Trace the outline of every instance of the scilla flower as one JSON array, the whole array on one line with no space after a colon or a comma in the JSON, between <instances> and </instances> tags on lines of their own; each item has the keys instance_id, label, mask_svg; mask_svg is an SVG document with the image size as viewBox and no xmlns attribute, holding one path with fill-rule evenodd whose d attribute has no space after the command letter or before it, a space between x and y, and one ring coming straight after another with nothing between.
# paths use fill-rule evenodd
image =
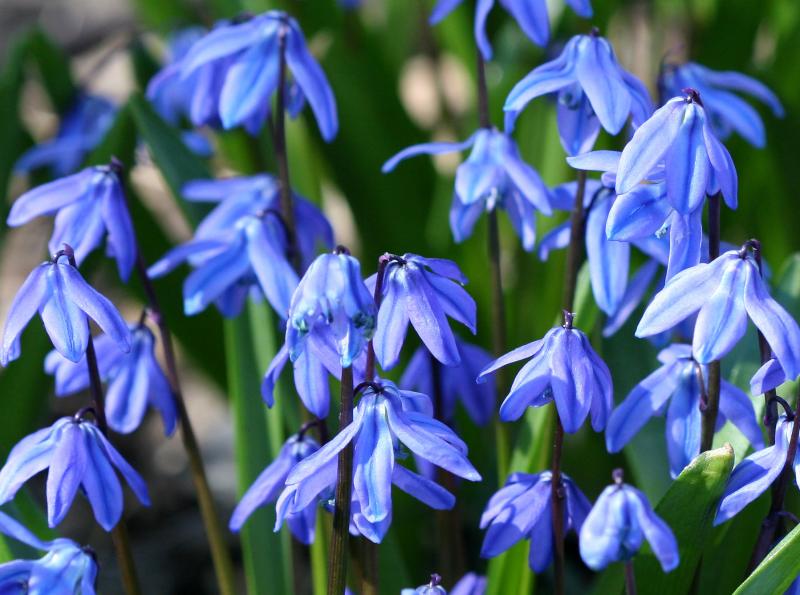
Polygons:
<instances>
[{"instance_id":1,"label":"scilla flower","mask_svg":"<svg viewBox=\"0 0 800 595\"><path fill-rule=\"evenodd\" d=\"M721 192L727 205L734 210L737 205L737 173L730 155L727 150L714 134L699 95L695 89L684 89L685 95L671 99L636 130L632 138L622 151L616 175L616 189L618 194L624 194L648 178L652 170L663 160L667 199L671 206L681 213L688 214L694 212L703 205L706 196Z\"/></svg>"},{"instance_id":2,"label":"scilla flower","mask_svg":"<svg viewBox=\"0 0 800 595\"><path fill-rule=\"evenodd\" d=\"M692 348L693 358L703 365L719 359L729 352L746 331L748 316L762 333L787 376L793 379L800 375L800 329L795 321L769 294L768 288L761 276L752 251L758 247L749 241L742 249L725 252L711 263L702 263L684 271L672 278L647 307L636 331L636 337L645 337L665 331L697 312Z\"/></svg>"},{"instance_id":3,"label":"scilla flower","mask_svg":"<svg viewBox=\"0 0 800 595\"><path fill-rule=\"evenodd\" d=\"M447 591L441 585L441 576L437 574L432 574L429 582L416 588L406 588L401 590L401 595L447 595Z\"/></svg>"},{"instance_id":4,"label":"scilla flower","mask_svg":"<svg viewBox=\"0 0 800 595\"><path fill-rule=\"evenodd\" d=\"M509 422L520 418L528 407L540 407L554 401L565 432L576 433L591 412L592 427L597 431L604 429L613 405L613 390L611 376L607 366L592 348L585 334L572 326L572 314L565 312L565 322L563 326L552 329L541 339L517 348L496 360L482 371L477 381L481 382L498 369L510 363L530 358L517 375L509 393L501 405L499 414L501 420Z\"/></svg>"},{"instance_id":5,"label":"scilla flower","mask_svg":"<svg viewBox=\"0 0 800 595\"><path fill-rule=\"evenodd\" d=\"M683 64L664 64L659 80L659 89L664 97L673 97L680 94L683 88L692 88L698 91L703 100L707 115L717 137L724 141L734 132L739 134L752 145L761 148L765 145L765 133L763 123L757 111L734 92L740 92L759 100L770 108L775 116L780 118L784 117L784 110L777 96L762 83L741 73L730 71L716 71L694 62L687 62Z\"/></svg>"},{"instance_id":6,"label":"scilla flower","mask_svg":"<svg viewBox=\"0 0 800 595\"><path fill-rule=\"evenodd\" d=\"M630 560L639 550L646 538L665 573L675 569L679 563L678 544L671 529L653 510L642 492L623 482L622 469L617 469L614 473L614 484L608 487L602 492L586 518L580 531L579 542L581 558L593 570L600 570L613 562Z\"/></svg>"},{"instance_id":7,"label":"scilla flower","mask_svg":"<svg viewBox=\"0 0 800 595\"><path fill-rule=\"evenodd\" d=\"M693 360L691 345L675 344L661 351L657 357L662 365L633 388L623 402L618 405L611 415L606 430L606 444L609 452L619 452L645 424L654 415L663 414L666 409L667 426L666 437L671 473L674 479L699 453L701 438L701 406L703 397L707 394L708 370ZM748 396L732 384L722 380L719 404L718 429L729 419L757 449L763 447L763 439L754 408Z\"/></svg>"},{"instance_id":8,"label":"scilla flower","mask_svg":"<svg viewBox=\"0 0 800 595\"><path fill-rule=\"evenodd\" d=\"M64 538L47 541L41 540L26 528L5 513L0 512L0 531L5 535L34 549L47 552L44 556L36 560L19 559L0 564L0 593L11 595L34 594L49 595L96 595L95 585L98 568L94 552L89 548L80 546L71 540Z\"/></svg>"},{"instance_id":9,"label":"scilla flower","mask_svg":"<svg viewBox=\"0 0 800 595\"><path fill-rule=\"evenodd\" d=\"M30 274L19 290L10 307L3 333L0 354L0 363L5 366L20 356L20 335L33 316L38 312L55 349L68 360L76 362L81 359L87 348L89 336L89 318L95 321L122 351L129 352L131 340L129 329L118 311L110 301L91 287L69 261L71 256L62 252L52 261L40 263Z\"/></svg>"},{"instance_id":10,"label":"scilla flower","mask_svg":"<svg viewBox=\"0 0 800 595\"><path fill-rule=\"evenodd\" d=\"M119 174L121 166L120 162L114 161L109 165L89 167L76 174L65 177L32 189L21 196L13 203L7 222L10 227L21 226L40 216L55 216L54 230L48 245L50 252L54 253L66 243L73 248L78 265L106 238L107 253L116 260L120 277L126 281L130 275L136 258L136 246L133 228Z\"/></svg>"},{"instance_id":11,"label":"scilla flower","mask_svg":"<svg viewBox=\"0 0 800 595\"><path fill-rule=\"evenodd\" d=\"M559 129L565 150L570 154L585 152L593 145L601 127L611 134L618 134L631 116L636 127L647 119L652 111L652 106L645 87L641 82L619 65L610 43L594 31L589 35L579 35L570 39L559 57L538 67L515 85L505 101L506 129L511 130L518 115L532 99L546 94L558 93Z\"/></svg>"},{"instance_id":12,"label":"scilla flower","mask_svg":"<svg viewBox=\"0 0 800 595\"><path fill-rule=\"evenodd\" d=\"M454 262L448 260L423 257L407 253L402 256L384 255L379 273L384 275L382 282L382 295L374 340L375 354L383 369L388 370L397 364L409 323L413 326L427 348L434 357L445 365L456 365L461 361L454 335L447 321L447 315L476 333L476 303L462 286L467 280ZM367 280L367 287L375 288L377 281L377 273Z\"/></svg>"},{"instance_id":13,"label":"scilla flower","mask_svg":"<svg viewBox=\"0 0 800 595\"><path fill-rule=\"evenodd\" d=\"M108 383L105 398L105 410L108 426L118 433L131 433L140 426L148 406L155 408L161 415L166 435L172 435L178 422L174 394L155 356L155 339L151 331L142 324L129 325L131 333L131 349L123 353L108 335L102 334L94 339L99 371L102 380ZM55 391L57 396L66 396L86 389L91 386L85 357L75 364L56 351L51 351L45 360L45 371L55 377Z\"/></svg>"},{"instance_id":14,"label":"scilla flower","mask_svg":"<svg viewBox=\"0 0 800 595\"><path fill-rule=\"evenodd\" d=\"M456 242L461 242L470 236L478 219L482 213L500 208L505 210L526 251L533 250L536 236L535 215L538 210L548 216L552 212L547 189L536 171L522 160L515 142L511 136L495 129L480 129L464 142L442 142L424 143L406 148L390 159L383 166L382 171L387 174L406 158L422 154L434 154L461 151L472 148L470 155L458 168L456 173L454 197L450 213L450 227Z\"/></svg>"},{"instance_id":15,"label":"scilla flower","mask_svg":"<svg viewBox=\"0 0 800 595\"><path fill-rule=\"evenodd\" d=\"M121 485L115 469L121 474L141 503L149 507L150 502L145 483L139 475L112 445L95 424L83 418L81 411L75 416L58 419L53 425L26 436L12 449L4 466L0 472L0 504L11 501L25 482L44 469L49 468L47 480L47 513L49 527L56 527L66 515L79 489L88 499L98 523L105 531L110 531L120 519L123 508L123 494Z\"/></svg>"},{"instance_id":16,"label":"scilla flower","mask_svg":"<svg viewBox=\"0 0 800 595\"><path fill-rule=\"evenodd\" d=\"M553 554L552 476L549 470L538 474L514 473L509 476L504 486L491 497L480 519L480 529L487 529L481 551L481 558L492 558L507 550L523 538L530 540L529 566L536 573L543 572L550 564ZM592 505L570 478L562 474L561 478L564 492L564 532L571 530L579 532Z\"/></svg>"}]
</instances>

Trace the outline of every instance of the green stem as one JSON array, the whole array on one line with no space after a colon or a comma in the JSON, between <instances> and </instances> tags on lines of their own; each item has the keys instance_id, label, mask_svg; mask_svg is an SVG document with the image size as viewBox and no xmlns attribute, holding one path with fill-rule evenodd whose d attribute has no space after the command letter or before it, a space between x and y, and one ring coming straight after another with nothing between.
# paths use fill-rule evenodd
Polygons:
<instances>
[{"instance_id":1,"label":"green stem","mask_svg":"<svg viewBox=\"0 0 800 595\"><path fill-rule=\"evenodd\" d=\"M703 411L701 445L701 453L712 448L719 408L721 381L721 362L717 360L708 364L708 386L707 393L708 397ZM720 193L708 198L709 246L709 263L720 255L720 226L721 210Z\"/></svg>"}]
</instances>

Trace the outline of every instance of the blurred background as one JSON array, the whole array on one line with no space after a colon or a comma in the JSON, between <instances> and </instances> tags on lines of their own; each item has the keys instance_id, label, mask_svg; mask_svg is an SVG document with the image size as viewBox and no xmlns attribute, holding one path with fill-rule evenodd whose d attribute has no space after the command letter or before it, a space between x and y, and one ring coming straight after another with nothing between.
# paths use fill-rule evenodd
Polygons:
<instances>
[{"instance_id":1,"label":"blurred background","mask_svg":"<svg viewBox=\"0 0 800 595\"><path fill-rule=\"evenodd\" d=\"M28 146L53 136L76 88L104 96L125 112L129 98L141 92L162 61L169 33L189 25L210 26L215 20L279 7L297 17L337 96L341 130L331 145L322 142L308 112L289 125L291 173L296 190L320 204L334 225L338 241L351 247L369 275L382 252L412 252L456 260L471 280L468 288L479 304L478 343L489 346L489 285L484 222L464 244L454 245L447 221L457 154L411 160L386 177L379 172L382 162L401 148L420 141L465 139L477 124L472 26L473 3L469 0L435 29L426 24L433 0L365 0L358 10L344 11L335 0L0 0L0 183L2 220L11 202L28 187L52 178L47 170L18 176L12 166ZM548 49L534 47L502 9L495 7L488 22L496 56L487 69L494 123L502 123L502 102L512 86L531 69L556 54L567 38L595 26L612 41L621 63L646 83L653 94L660 61L690 59L716 70L738 70L765 82L783 101L787 117L779 119L757 104L767 129L767 148L755 149L736 136L727 142L740 176L739 210L722 210L722 239L736 244L758 237L785 305L800 315L800 288L785 279L785 264L800 247L797 187L800 127L800 4L793 0L754 2L750 0L593 0L595 15L590 22L578 18L558 0L551 0L552 40ZM135 435L114 437L128 458L149 482L154 507L127 507L136 558L146 593L215 593L213 573L179 439L164 439L160 420L154 417ZM237 428L227 400L233 389L248 394L257 413L261 407L258 385L271 353L258 352L250 364L233 368L225 350L234 335L214 310L190 319L181 314L181 272L157 285L178 339L188 406L200 439L213 488L227 520L239 492L235 460ZM164 152L142 121L128 115L115 119L114 136L94 156L115 154L128 164L140 238L149 261L190 236L192 227ZM564 254L556 253L546 263L523 251L506 220L501 222L509 349L542 336L558 316ZM40 366L49 346L39 325L32 325L23 340L23 357L0 373L0 459L20 437L80 406L83 396L55 400L51 381ZM621 455L606 456L602 437L588 430L567 438L565 470L594 499L618 465L630 469L629 478L656 502L669 485L662 422L656 419ZM433 512L397 492L394 527L381 550L384 592L422 583L439 563ZM578 315L579 327L593 333L614 377L617 401L655 366L655 348L632 337L637 315L611 339L601 339L601 322L585 286ZM557 135L554 103L540 98L526 109L515 134L524 157L551 186L573 179ZM481 509L494 489L493 452L482 447L482 433L459 411L456 428L472 447L471 457L488 481L460 487L466 568L485 573L487 562L477 558L482 537L477 524ZM43 220L18 230L0 229L0 314L2 318L29 269L46 256L50 222ZM275 170L269 139L203 131L216 150L196 171L221 176ZM96 548L102 565L100 584L103 593L119 592L109 538L90 523L88 507L81 501L58 531ZM531 414L520 426L515 470L540 471L546 464L547 418ZM765 501L735 530L715 533L715 543L733 568L744 568ZM88 264L91 279L133 319L141 309L138 287L123 288L109 264L96 257ZM730 376L744 387L758 360L754 336L726 365ZM713 555L700 593L730 593L741 573L715 572ZM578 561L573 536L568 543L571 588L589 591L595 579ZM17 507L34 524L43 479ZM541 234L567 217L563 213L537 222ZM254 452L251 465L258 470L270 459L269 452ZM598 148L621 148L620 141L602 135ZM239 555L238 539L231 534L230 547ZM537 582L546 593L549 576Z\"/></svg>"}]
</instances>

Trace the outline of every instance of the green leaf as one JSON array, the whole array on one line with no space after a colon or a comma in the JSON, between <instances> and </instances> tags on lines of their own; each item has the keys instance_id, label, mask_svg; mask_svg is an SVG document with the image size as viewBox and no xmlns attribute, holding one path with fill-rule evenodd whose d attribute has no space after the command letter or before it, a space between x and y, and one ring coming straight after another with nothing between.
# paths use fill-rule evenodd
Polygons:
<instances>
[{"instance_id":1,"label":"green leaf","mask_svg":"<svg viewBox=\"0 0 800 595\"><path fill-rule=\"evenodd\" d=\"M755 595L778 594L783 593L800 573L800 525L798 525L777 544L753 572L739 587L733 595Z\"/></svg>"},{"instance_id":2,"label":"green leaf","mask_svg":"<svg viewBox=\"0 0 800 595\"><path fill-rule=\"evenodd\" d=\"M69 108L75 98L76 86L71 76L69 59L61 49L40 29L34 29L28 39L28 55L30 59L36 66L39 72L41 80L56 112L62 114Z\"/></svg>"}]
</instances>

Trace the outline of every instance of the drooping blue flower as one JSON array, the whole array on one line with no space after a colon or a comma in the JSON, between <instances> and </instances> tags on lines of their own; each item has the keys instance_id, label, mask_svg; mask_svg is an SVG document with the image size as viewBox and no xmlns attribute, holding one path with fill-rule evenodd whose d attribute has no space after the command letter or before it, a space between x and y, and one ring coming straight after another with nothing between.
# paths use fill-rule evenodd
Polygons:
<instances>
[{"instance_id":1,"label":"drooping blue flower","mask_svg":"<svg viewBox=\"0 0 800 595\"><path fill-rule=\"evenodd\" d=\"M110 531L120 519L123 508L123 496L122 487L115 469L121 474L141 503L149 507L150 503L146 486L142 478L127 462L102 433L95 424L78 416L60 418L53 425L30 434L15 445L0 473L0 504L9 502L26 481L44 469L49 468L47 480L47 511L49 527L56 527L66 515L79 489L88 499L98 523L105 531Z\"/></svg>"},{"instance_id":2,"label":"drooping blue flower","mask_svg":"<svg viewBox=\"0 0 800 595\"><path fill-rule=\"evenodd\" d=\"M523 538L530 540L529 566L536 573L543 572L549 565L553 557L552 498L552 475L549 470L538 474L512 473L501 488L491 497L480 519L480 529L488 529L481 550L481 558L492 558L507 550ZM572 530L578 534L592 505L587 498L569 477L562 473L561 479L564 492L564 533Z\"/></svg>"},{"instance_id":3,"label":"drooping blue flower","mask_svg":"<svg viewBox=\"0 0 800 595\"><path fill-rule=\"evenodd\" d=\"M450 591L449 595L485 595L487 588L487 578L472 572L468 572L456 583Z\"/></svg>"},{"instance_id":4,"label":"drooping blue flower","mask_svg":"<svg viewBox=\"0 0 800 595\"><path fill-rule=\"evenodd\" d=\"M54 138L39 144L25 152L14 165L17 172L25 172L49 165L55 177L61 177L75 172L81 165L89 152L99 144L111 126L117 111L117 107L104 97L85 93L79 93L61 119L58 131Z\"/></svg>"},{"instance_id":5,"label":"drooping blue flower","mask_svg":"<svg viewBox=\"0 0 800 595\"><path fill-rule=\"evenodd\" d=\"M463 287L467 280L454 262L444 259L428 258L408 253L401 256L384 255L385 269L374 341L375 354L383 369L388 370L397 364L409 323L414 327L422 341L433 356L445 365L450 366L459 365L460 358L454 335L447 321L448 316L468 327L474 334L476 330L476 303ZM374 291L377 279L377 274L367 279L367 286Z\"/></svg>"},{"instance_id":6,"label":"drooping blue flower","mask_svg":"<svg viewBox=\"0 0 800 595\"><path fill-rule=\"evenodd\" d=\"M108 426L116 432L126 434L135 431L141 424L148 406L155 408L161 415L166 435L171 435L176 428L177 416L175 397L155 355L155 336L144 324L134 324L129 326L131 333L131 348L127 353L123 352L108 335L102 334L94 339L100 378L108 384L105 396L105 410ZM51 351L45 360L45 371L55 377L55 392L57 396L66 396L86 389L91 386L85 357L76 363L69 361L56 351Z\"/></svg>"},{"instance_id":7,"label":"drooping blue flower","mask_svg":"<svg viewBox=\"0 0 800 595\"><path fill-rule=\"evenodd\" d=\"M585 334L572 326L572 314L565 312L565 325L552 329L541 339L515 349L497 359L483 370L477 380L482 383L491 374L501 367L526 358L531 358L516 376L509 393L501 405L499 414L502 421L513 421L520 418L528 407L540 407L554 401L565 431L569 433L576 433L590 413L592 426L597 432L604 429L613 405L613 389L611 376L607 366L594 350Z\"/></svg>"},{"instance_id":8,"label":"drooping blue flower","mask_svg":"<svg viewBox=\"0 0 800 595\"><path fill-rule=\"evenodd\" d=\"M317 257L303 276L292 296L286 330L286 343L290 359L295 362L303 352L310 336L332 336L342 367L350 367L372 337L375 327L377 313L374 300L361 277L360 263L354 257L338 250L333 253L324 254Z\"/></svg>"},{"instance_id":9,"label":"drooping blue flower","mask_svg":"<svg viewBox=\"0 0 800 595\"><path fill-rule=\"evenodd\" d=\"M48 552L41 558L36 560L20 559L0 564L0 593L7 595L39 594L56 595L95 595L95 585L98 568L94 553L87 547L81 547L71 540L64 538L46 541L40 539L7 514L0 512L0 532L35 549Z\"/></svg>"},{"instance_id":10,"label":"drooping blue flower","mask_svg":"<svg viewBox=\"0 0 800 595\"><path fill-rule=\"evenodd\" d=\"M690 214L702 207L706 196L721 192L726 203L732 209L736 209L738 180L735 167L728 151L715 135L709 122L699 94L693 89L685 89L685 95L671 99L638 128L621 154L616 175L616 189L618 194L627 193L646 180L654 168L663 160L667 200L674 209L683 214Z\"/></svg>"},{"instance_id":11,"label":"drooping blue flower","mask_svg":"<svg viewBox=\"0 0 800 595\"><path fill-rule=\"evenodd\" d=\"M675 569L679 563L678 544L671 529L652 509L645 495L637 489L623 482L622 471L618 469L614 473L614 484L604 489L586 518L580 531L579 542L581 558L591 568L597 571L602 569L612 562L630 560L639 550L646 538L665 573Z\"/></svg>"},{"instance_id":12,"label":"drooping blue flower","mask_svg":"<svg viewBox=\"0 0 800 595\"><path fill-rule=\"evenodd\" d=\"M529 39L539 46L545 46L549 42L550 28L548 9L546 0L499 0L500 4L509 12ZM475 40L485 60L491 59L492 49L486 34L486 20L496 0L479 0L476 7L474 30ZM439 0L430 17L430 22L433 26L438 23L460 4L463 0ZM584 18L590 18L593 13L590 0L565 0L575 13Z\"/></svg>"},{"instance_id":13,"label":"drooping blue flower","mask_svg":"<svg viewBox=\"0 0 800 595\"><path fill-rule=\"evenodd\" d=\"M43 262L32 271L16 295L10 307L3 332L0 363L4 366L20 356L20 335L33 316L38 312L55 349L70 361L77 362L82 358L87 348L89 336L89 318L95 321L122 351L129 352L131 341L130 332L119 312L110 301L94 289L85 281L76 268L69 264L67 255L61 254L53 261Z\"/></svg>"},{"instance_id":14,"label":"drooping blue flower","mask_svg":"<svg viewBox=\"0 0 800 595\"><path fill-rule=\"evenodd\" d=\"M485 425L491 420L494 410L496 395L495 384L490 382L478 384L473 379L492 361L492 357L486 350L456 338L456 343L461 362L456 366L444 366L436 362L428 350L424 345L420 346L410 360L399 382L400 386L428 395L440 395L441 410L436 412L437 419L452 420L455 413L456 402L460 401L472 421L481 426Z\"/></svg>"},{"instance_id":15,"label":"drooping blue flower","mask_svg":"<svg viewBox=\"0 0 800 595\"><path fill-rule=\"evenodd\" d=\"M181 63L181 75L184 79L208 67L215 67L217 96L212 99L223 127L227 130L244 124L251 133L261 128L269 112L271 99L278 87L281 67L281 46L285 43L285 63L291 79L287 87L289 113L299 111L291 105L301 105L307 100L313 111L323 138L329 141L337 134L338 120L335 99L324 72L308 50L303 34L297 22L284 12L270 11L240 22L221 24L193 45ZM206 90L197 89L195 94Z\"/></svg>"},{"instance_id":16,"label":"drooping blue flower","mask_svg":"<svg viewBox=\"0 0 800 595\"><path fill-rule=\"evenodd\" d=\"M664 64L659 79L659 88L663 97L673 97L680 94L683 89L688 88L696 89L702 97L707 115L716 136L722 140L726 139L734 132L739 134L752 145L761 148L765 145L765 134L764 125L757 111L734 92L741 92L758 100L768 106L776 117L780 118L784 117L784 109L776 95L763 84L755 79L741 73L730 71L716 71L694 62L687 62L683 64Z\"/></svg>"},{"instance_id":17,"label":"drooping blue flower","mask_svg":"<svg viewBox=\"0 0 800 595\"><path fill-rule=\"evenodd\" d=\"M401 595L447 595L447 591L441 585L441 576L437 574L432 574L429 582L416 588L405 588L401 590Z\"/></svg>"},{"instance_id":18,"label":"drooping blue flower","mask_svg":"<svg viewBox=\"0 0 800 595\"><path fill-rule=\"evenodd\" d=\"M674 344L661 351L658 356L661 366L635 386L625 399L612 412L606 430L606 445L610 453L619 452L647 422L652 416L663 414L666 409L667 426L666 437L671 476L676 477L700 452L702 416L701 411L702 396L707 394L708 374L707 366L701 365L693 360L691 345ZM717 430L730 420L757 449L763 448L763 437L753 405L748 396L733 385L722 379L717 422ZM700 376L705 387L701 389Z\"/></svg>"},{"instance_id":19,"label":"drooping blue flower","mask_svg":"<svg viewBox=\"0 0 800 595\"><path fill-rule=\"evenodd\" d=\"M114 162L108 165L88 167L80 172L37 187L20 196L12 205L7 222L10 227L21 226L40 216L55 216L54 230L48 245L50 252L55 253L66 243L73 248L77 263L81 264L88 254L98 247L105 235L107 254L116 260L120 277L125 281L129 278L136 258L136 241L119 174L120 164Z\"/></svg>"},{"instance_id":20,"label":"drooping blue flower","mask_svg":"<svg viewBox=\"0 0 800 595\"><path fill-rule=\"evenodd\" d=\"M267 466L245 493L233 513L229 524L230 530L238 532L252 513L261 506L274 503L282 491L287 477L293 466L319 449L318 443L306 434L294 434L287 439L274 461ZM292 534L301 542L308 545L314 541L317 505L313 503L300 512L289 514L286 521Z\"/></svg>"},{"instance_id":21,"label":"drooping blue flower","mask_svg":"<svg viewBox=\"0 0 800 595\"><path fill-rule=\"evenodd\" d=\"M636 337L650 336L668 330L698 311L693 339L692 350L694 359L702 364L707 364L726 355L746 332L748 315L764 336L787 376L793 379L800 375L800 329L795 321L769 294L768 288L761 276L752 252L746 244L742 249L725 252L712 262L699 264L678 274L669 281L648 306L636 330Z\"/></svg>"},{"instance_id":22,"label":"drooping blue flower","mask_svg":"<svg viewBox=\"0 0 800 595\"><path fill-rule=\"evenodd\" d=\"M436 509L450 509L456 500L446 489L398 464L403 455L398 449L400 443L413 453L450 472L471 481L479 481L481 477L466 457L466 445L447 426L424 413L408 410L403 401L407 399L426 398L422 395L400 391L389 380L366 388L354 410L353 421L316 452L296 465L288 476L285 489L278 502L278 527L287 514L302 511L322 494L329 494L336 479L338 453L350 443L354 444L352 523L361 534L377 544L382 540L391 522L392 503L391 484Z\"/></svg>"},{"instance_id":23,"label":"drooping blue flower","mask_svg":"<svg viewBox=\"0 0 800 595\"><path fill-rule=\"evenodd\" d=\"M797 421L781 414L776 422L775 435L775 443L750 455L738 464L729 478L722 496L713 524L718 525L732 518L769 488L785 468L793 425ZM796 456L794 460L790 462L793 480L800 488L800 457Z\"/></svg>"},{"instance_id":24,"label":"drooping blue flower","mask_svg":"<svg viewBox=\"0 0 800 595\"><path fill-rule=\"evenodd\" d=\"M421 154L434 154L462 151L472 147L470 157L457 168L454 196L450 214L450 227L456 242L461 242L471 235L475 224L482 213L500 208L506 211L514 229L521 240L525 251L533 250L536 236L535 216L537 211L547 215L551 214L548 191L537 172L521 159L516 144L511 136L492 128L478 130L463 143L437 142L415 145L402 150L383 165L382 172L389 173L404 159Z\"/></svg>"},{"instance_id":25,"label":"drooping blue flower","mask_svg":"<svg viewBox=\"0 0 800 595\"><path fill-rule=\"evenodd\" d=\"M751 379L750 386L751 394L756 395L763 394L778 387L786 382L793 380L786 372L780 363L775 357L772 357L760 367Z\"/></svg>"},{"instance_id":26,"label":"drooping blue flower","mask_svg":"<svg viewBox=\"0 0 800 595\"><path fill-rule=\"evenodd\" d=\"M612 47L608 41L594 31L589 35L579 35L570 39L559 57L538 67L515 85L505 102L506 130L512 130L517 116L531 100L542 95L558 93L558 121L562 144L567 152L572 155L584 152L591 148L601 127L611 134L618 134L630 117L634 126L640 126L652 113L652 105L646 89L639 80L619 65Z\"/></svg>"}]
</instances>

